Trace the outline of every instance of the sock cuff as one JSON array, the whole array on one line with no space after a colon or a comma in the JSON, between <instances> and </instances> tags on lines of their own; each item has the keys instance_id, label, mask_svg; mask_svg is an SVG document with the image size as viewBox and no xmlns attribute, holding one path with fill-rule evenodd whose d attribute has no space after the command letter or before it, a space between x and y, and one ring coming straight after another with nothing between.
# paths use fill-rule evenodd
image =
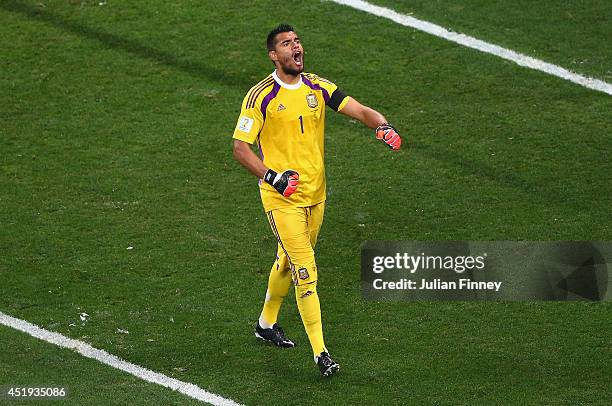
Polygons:
<instances>
[{"instance_id":1,"label":"sock cuff","mask_svg":"<svg viewBox=\"0 0 612 406\"><path fill-rule=\"evenodd\" d=\"M264 329L270 329L274 326L273 325L266 321L263 315L264 314L261 314L258 322L260 327Z\"/></svg>"}]
</instances>

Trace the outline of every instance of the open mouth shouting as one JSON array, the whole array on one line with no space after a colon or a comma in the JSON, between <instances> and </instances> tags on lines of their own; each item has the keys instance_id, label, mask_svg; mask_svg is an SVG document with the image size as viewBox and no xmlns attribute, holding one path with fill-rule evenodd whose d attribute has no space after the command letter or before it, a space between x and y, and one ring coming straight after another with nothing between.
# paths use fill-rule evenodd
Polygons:
<instances>
[{"instance_id":1,"label":"open mouth shouting","mask_svg":"<svg viewBox=\"0 0 612 406\"><path fill-rule=\"evenodd\" d=\"M297 67L301 70L303 67L303 53L301 50L297 50L292 54L292 58Z\"/></svg>"}]
</instances>

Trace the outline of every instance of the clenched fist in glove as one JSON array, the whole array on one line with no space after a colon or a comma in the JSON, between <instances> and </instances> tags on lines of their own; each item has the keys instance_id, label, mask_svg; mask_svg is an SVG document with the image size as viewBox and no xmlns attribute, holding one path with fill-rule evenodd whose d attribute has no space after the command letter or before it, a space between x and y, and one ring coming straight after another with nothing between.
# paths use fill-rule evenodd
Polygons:
<instances>
[{"instance_id":1,"label":"clenched fist in glove","mask_svg":"<svg viewBox=\"0 0 612 406\"><path fill-rule=\"evenodd\" d=\"M271 169L268 169L264 176L264 181L271 185L281 194L285 197L291 196L297 189L299 181L299 175L296 171L289 169L281 173L277 173Z\"/></svg>"},{"instance_id":2,"label":"clenched fist in glove","mask_svg":"<svg viewBox=\"0 0 612 406\"><path fill-rule=\"evenodd\" d=\"M401 138L394 127L387 123L381 125L376 128L376 138L385 142L388 146L394 150L400 149L401 143Z\"/></svg>"}]
</instances>

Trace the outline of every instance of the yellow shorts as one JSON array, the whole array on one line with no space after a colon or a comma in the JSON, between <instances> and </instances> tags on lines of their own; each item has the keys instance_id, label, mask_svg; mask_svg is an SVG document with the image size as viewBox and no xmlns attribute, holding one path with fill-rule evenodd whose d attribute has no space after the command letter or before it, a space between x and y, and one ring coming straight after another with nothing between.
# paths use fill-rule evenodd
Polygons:
<instances>
[{"instance_id":1,"label":"yellow shorts","mask_svg":"<svg viewBox=\"0 0 612 406\"><path fill-rule=\"evenodd\" d=\"M323 218L325 201L313 206L307 207L287 207L277 209L267 212L269 222L278 242L276 266L279 271L290 271L295 286L317 281L317 271L314 250Z\"/></svg>"}]
</instances>

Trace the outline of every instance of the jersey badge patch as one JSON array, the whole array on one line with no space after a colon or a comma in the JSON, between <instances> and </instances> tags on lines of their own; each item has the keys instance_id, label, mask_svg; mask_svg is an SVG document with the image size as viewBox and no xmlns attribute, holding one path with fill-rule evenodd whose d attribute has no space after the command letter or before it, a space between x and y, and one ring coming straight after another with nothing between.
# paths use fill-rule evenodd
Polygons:
<instances>
[{"instance_id":1,"label":"jersey badge patch","mask_svg":"<svg viewBox=\"0 0 612 406\"><path fill-rule=\"evenodd\" d=\"M303 280L308 279L309 275L309 274L306 268L301 268L298 270L298 274L299 278Z\"/></svg>"},{"instance_id":2,"label":"jersey badge patch","mask_svg":"<svg viewBox=\"0 0 612 406\"><path fill-rule=\"evenodd\" d=\"M241 116L239 120L238 130L239 130L246 133L250 133L254 120L251 118L243 116Z\"/></svg>"},{"instance_id":3,"label":"jersey badge patch","mask_svg":"<svg viewBox=\"0 0 612 406\"><path fill-rule=\"evenodd\" d=\"M318 105L318 101L316 95L312 93L310 93L306 95L306 99L307 103L310 108L316 108Z\"/></svg>"}]
</instances>

